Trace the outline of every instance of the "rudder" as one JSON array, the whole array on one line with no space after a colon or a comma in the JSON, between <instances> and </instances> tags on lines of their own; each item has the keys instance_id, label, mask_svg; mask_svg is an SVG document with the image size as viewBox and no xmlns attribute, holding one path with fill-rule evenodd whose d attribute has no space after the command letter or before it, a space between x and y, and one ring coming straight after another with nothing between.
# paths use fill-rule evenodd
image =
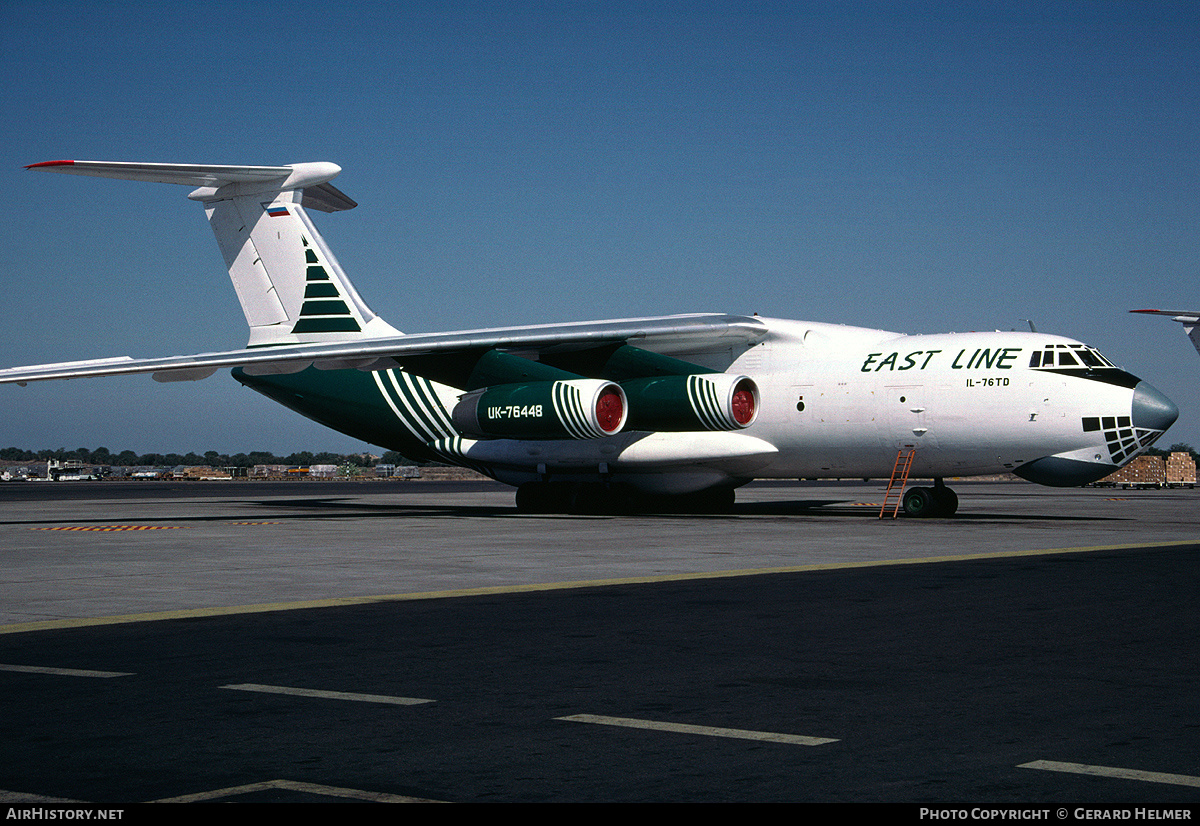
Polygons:
<instances>
[{"instance_id":1,"label":"rudder","mask_svg":"<svg viewBox=\"0 0 1200 826\"><path fill-rule=\"evenodd\" d=\"M327 211L351 208L356 204L327 183L338 168L331 164L296 164L291 175L271 188L238 183L198 189L188 197L204 202L206 214L223 255L250 329L249 346L287 344L397 335L398 331L378 318L361 299L304 209L307 203Z\"/></svg>"},{"instance_id":2,"label":"rudder","mask_svg":"<svg viewBox=\"0 0 1200 826\"><path fill-rule=\"evenodd\" d=\"M306 213L297 190L263 193L206 201L205 210L224 257L250 329L250 346L328 341L365 336L394 335L399 333L379 319L358 295Z\"/></svg>"}]
</instances>

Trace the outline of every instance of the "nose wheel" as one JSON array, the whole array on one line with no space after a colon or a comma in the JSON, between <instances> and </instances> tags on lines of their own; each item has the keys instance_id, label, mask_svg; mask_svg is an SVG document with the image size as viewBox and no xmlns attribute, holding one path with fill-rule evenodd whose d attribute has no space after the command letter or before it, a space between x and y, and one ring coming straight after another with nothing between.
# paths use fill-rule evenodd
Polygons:
<instances>
[{"instance_id":1,"label":"nose wheel","mask_svg":"<svg viewBox=\"0 0 1200 826\"><path fill-rule=\"evenodd\" d=\"M956 512L958 505L958 498L956 493L945 485L941 478L935 480L934 487L917 487L911 488L905 492L902 502L902 506L906 516L915 517L946 517L951 516Z\"/></svg>"}]
</instances>

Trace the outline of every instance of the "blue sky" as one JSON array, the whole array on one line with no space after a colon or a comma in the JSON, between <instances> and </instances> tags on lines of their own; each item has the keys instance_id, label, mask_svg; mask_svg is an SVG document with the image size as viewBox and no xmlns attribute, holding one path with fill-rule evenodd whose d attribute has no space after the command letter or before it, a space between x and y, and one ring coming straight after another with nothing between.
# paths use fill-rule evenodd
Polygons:
<instances>
[{"instance_id":1,"label":"blue sky","mask_svg":"<svg viewBox=\"0 0 1200 826\"><path fill-rule=\"evenodd\" d=\"M416 331L703 311L752 313L918 332L1026 328L1080 338L1169 394L1184 412L1167 439L1200 445L1200 359L1174 323L1127 314L1134 307L1200 308L1200 7L1193 3L815 3L529 2L96 4L7 0L0 11L5 47L0 56L4 254L0 265L10 302L0 334L2 366L117 355L150 356L236 348L246 343L245 324L202 210L178 187L38 174L21 167L52 158L265 164L327 159L344 167L337 182L361 207L315 219L367 303L401 330ZM366 449L245 390L222 373L203 382L160 385L144 377L0 387L0 446L235 452Z\"/></svg>"}]
</instances>

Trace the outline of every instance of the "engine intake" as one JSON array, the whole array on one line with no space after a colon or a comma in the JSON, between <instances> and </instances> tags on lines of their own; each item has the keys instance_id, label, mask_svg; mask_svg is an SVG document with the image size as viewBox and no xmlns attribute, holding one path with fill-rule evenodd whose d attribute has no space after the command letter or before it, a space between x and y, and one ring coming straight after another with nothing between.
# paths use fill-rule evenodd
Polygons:
<instances>
[{"instance_id":1,"label":"engine intake","mask_svg":"<svg viewBox=\"0 0 1200 826\"><path fill-rule=\"evenodd\" d=\"M743 429L753 424L758 414L760 395L756 383L747 376L718 373L705 373L682 376L664 376L634 379L621 382L629 403L627 429L654 431L726 431Z\"/></svg>"},{"instance_id":2,"label":"engine intake","mask_svg":"<svg viewBox=\"0 0 1200 826\"><path fill-rule=\"evenodd\" d=\"M628 406L622 387L610 381L593 379L570 380L508 384L478 389L462 396L452 413L452 420L458 430L469 436L556 439L562 438L587 439L609 436L621 431L626 422Z\"/></svg>"}]
</instances>

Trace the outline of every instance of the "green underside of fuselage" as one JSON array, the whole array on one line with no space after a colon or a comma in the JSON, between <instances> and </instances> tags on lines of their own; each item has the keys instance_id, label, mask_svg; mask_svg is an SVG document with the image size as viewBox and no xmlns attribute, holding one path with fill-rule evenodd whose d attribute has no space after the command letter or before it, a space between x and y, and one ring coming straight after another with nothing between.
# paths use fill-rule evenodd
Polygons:
<instances>
[{"instance_id":1,"label":"green underside of fuselage","mask_svg":"<svg viewBox=\"0 0 1200 826\"><path fill-rule=\"evenodd\" d=\"M292 374L260 376L249 376L240 368L233 369L232 374L237 381L300 414L327 427L365 442L402 453L409 458L420 460L437 459L436 455L404 428L385 401L371 373L355 370L320 370L310 367L300 372Z\"/></svg>"}]
</instances>

